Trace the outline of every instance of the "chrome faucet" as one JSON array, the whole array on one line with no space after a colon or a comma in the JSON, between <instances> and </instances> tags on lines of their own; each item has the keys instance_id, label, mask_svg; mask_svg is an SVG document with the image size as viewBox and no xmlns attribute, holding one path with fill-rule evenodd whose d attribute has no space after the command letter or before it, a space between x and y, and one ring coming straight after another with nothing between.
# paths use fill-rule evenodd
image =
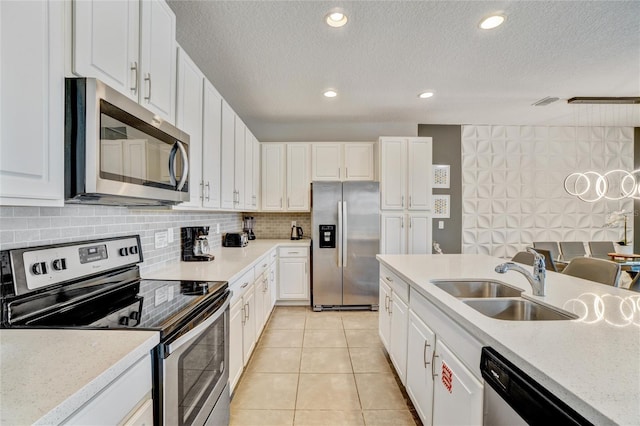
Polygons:
<instances>
[{"instance_id":1,"label":"chrome faucet","mask_svg":"<svg viewBox=\"0 0 640 426\"><path fill-rule=\"evenodd\" d=\"M507 262L500 264L495 267L495 271L499 273L505 273L510 270L513 270L519 272L524 275L529 282L532 288L533 294L537 296L546 296L546 284L545 280L546 276L545 260L544 256L538 253L532 247L527 247L528 252L534 255L533 270L533 274L514 262Z\"/></svg>"}]
</instances>

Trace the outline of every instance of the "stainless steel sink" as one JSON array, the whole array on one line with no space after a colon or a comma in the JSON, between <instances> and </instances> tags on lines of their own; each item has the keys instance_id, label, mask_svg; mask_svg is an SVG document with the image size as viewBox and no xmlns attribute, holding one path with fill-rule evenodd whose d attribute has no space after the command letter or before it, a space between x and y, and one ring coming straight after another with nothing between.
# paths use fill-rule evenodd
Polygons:
<instances>
[{"instance_id":1,"label":"stainless steel sink","mask_svg":"<svg viewBox=\"0 0 640 426\"><path fill-rule=\"evenodd\" d=\"M433 284L446 292L458 298L488 298L511 297L519 297L524 290L504 284L500 282L488 280L433 280Z\"/></svg>"},{"instance_id":2,"label":"stainless steel sink","mask_svg":"<svg viewBox=\"0 0 640 426\"><path fill-rule=\"evenodd\" d=\"M570 320L579 318L575 314L551 308L546 306L526 299L518 298L511 299L471 299L463 300L464 303L486 316L496 319L515 321L531 321L554 320Z\"/></svg>"}]
</instances>

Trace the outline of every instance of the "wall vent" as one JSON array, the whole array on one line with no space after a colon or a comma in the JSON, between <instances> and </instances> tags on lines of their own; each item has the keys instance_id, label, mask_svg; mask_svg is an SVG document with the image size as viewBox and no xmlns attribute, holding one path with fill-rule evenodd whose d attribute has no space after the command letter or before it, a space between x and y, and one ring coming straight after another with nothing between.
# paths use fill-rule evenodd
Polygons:
<instances>
[{"instance_id":1,"label":"wall vent","mask_svg":"<svg viewBox=\"0 0 640 426\"><path fill-rule=\"evenodd\" d=\"M557 97L553 97L547 96L533 103L532 106L545 106L550 104L559 100L559 98Z\"/></svg>"}]
</instances>

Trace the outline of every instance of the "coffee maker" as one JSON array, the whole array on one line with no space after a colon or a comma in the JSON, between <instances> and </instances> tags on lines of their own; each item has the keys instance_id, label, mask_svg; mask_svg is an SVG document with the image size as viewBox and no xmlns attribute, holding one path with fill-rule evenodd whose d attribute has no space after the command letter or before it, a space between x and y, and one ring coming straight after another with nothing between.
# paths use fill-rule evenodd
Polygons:
<instances>
[{"instance_id":1,"label":"coffee maker","mask_svg":"<svg viewBox=\"0 0 640 426\"><path fill-rule=\"evenodd\" d=\"M181 227L181 239L182 261L212 261L215 257L209 253L210 249L208 240L209 228L208 226L202 226L198 227Z\"/></svg>"},{"instance_id":2,"label":"coffee maker","mask_svg":"<svg viewBox=\"0 0 640 426\"><path fill-rule=\"evenodd\" d=\"M245 216L243 222L243 231L247 233L248 237L248 240L254 240L257 238L256 237L253 231L255 223L255 221L254 217L250 216Z\"/></svg>"}]
</instances>

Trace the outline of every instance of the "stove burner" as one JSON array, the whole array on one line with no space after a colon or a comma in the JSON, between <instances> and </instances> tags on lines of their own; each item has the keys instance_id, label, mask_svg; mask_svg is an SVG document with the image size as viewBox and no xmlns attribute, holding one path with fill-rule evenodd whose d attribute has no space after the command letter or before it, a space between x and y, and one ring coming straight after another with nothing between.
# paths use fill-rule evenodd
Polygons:
<instances>
[{"instance_id":1,"label":"stove burner","mask_svg":"<svg viewBox=\"0 0 640 426\"><path fill-rule=\"evenodd\" d=\"M181 294L188 295L203 295L208 293L209 289L209 282L191 281L182 281L181 284Z\"/></svg>"}]
</instances>

